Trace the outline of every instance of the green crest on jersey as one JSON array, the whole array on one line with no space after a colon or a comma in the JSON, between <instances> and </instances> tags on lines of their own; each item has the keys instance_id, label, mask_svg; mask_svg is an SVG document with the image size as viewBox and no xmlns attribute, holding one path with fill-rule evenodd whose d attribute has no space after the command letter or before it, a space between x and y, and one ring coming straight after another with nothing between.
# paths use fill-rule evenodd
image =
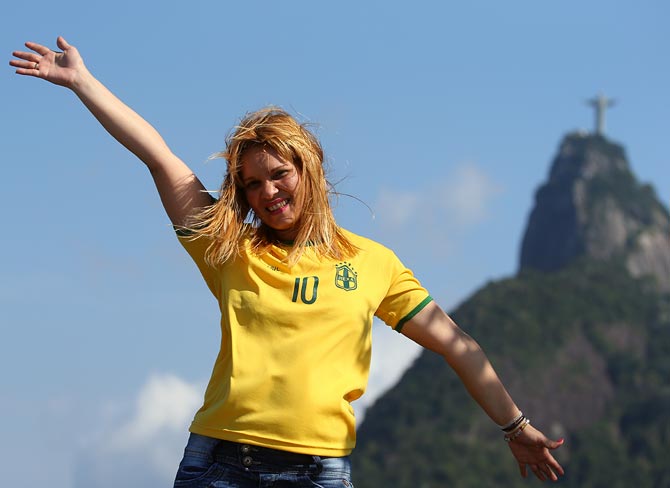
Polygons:
<instances>
[{"instance_id":1,"label":"green crest on jersey","mask_svg":"<svg viewBox=\"0 0 670 488\"><path fill-rule=\"evenodd\" d=\"M347 291L351 291L357 289L357 274L352 268L350 263L340 263L336 265L335 285L339 288Z\"/></svg>"}]
</instances>

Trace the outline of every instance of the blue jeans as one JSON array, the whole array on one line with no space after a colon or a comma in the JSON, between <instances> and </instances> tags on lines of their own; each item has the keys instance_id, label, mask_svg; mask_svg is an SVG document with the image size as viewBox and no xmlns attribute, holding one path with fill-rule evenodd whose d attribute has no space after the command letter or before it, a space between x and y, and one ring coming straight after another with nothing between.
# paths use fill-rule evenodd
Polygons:
<instances>
[{"instance_id":1,"label":"blue jeans","mask_svg":"<svg viewBox=\"0 0 670 488\"><path fill-rule=\"evenodd\" d=\"M349 456L325 458L292 453L245 444L239 444L191 433L175 479L174 488L287 488L291 487L304 488L353 488Z\"/></svg>"}]
</instances>

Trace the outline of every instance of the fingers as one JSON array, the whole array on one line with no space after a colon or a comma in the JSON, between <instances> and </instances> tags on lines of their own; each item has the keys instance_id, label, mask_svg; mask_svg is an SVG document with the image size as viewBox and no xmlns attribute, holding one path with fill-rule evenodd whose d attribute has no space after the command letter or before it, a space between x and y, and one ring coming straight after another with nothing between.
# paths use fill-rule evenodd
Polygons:
<instances>
[{"instance_id":1,"label":"fingers","mask_svg":"<svg viewBox=\"0 0 670 488\"><path fill-rule=\"evenodd\" d=\"M15 51L12 53L14 57L34 62L38 62L43 57L49 54L62 54L47 47L40 44L28 41L24 45L35 52ZM67 43L64 38L60 37L57 40L57 44L60 49L65 50L73 47Z\"/></svg>"},{"instance_id":2,"label":"fingers","mask_svg":"<svg viewBox=\"0 0 670 488\"><path fill-rule=\"evenodd\" d=\"M551 453L550 449L554 449L562 445L564 441L561 439L554 441L544 439L534 446L522 444L519 441L511 442L509 446L518 463L522 477L526 478L529 470L541 481L557 481L559 477L564 475L564 470Z\"/></svg>"},{"instance_id":3,"label":"fingers","mask_svg":"<svg viewBox=\"0 0 670 488\"><path fill-rule=\"evenodd\" d=\"M556 441L552 441L548 439L546 440L545 445L548 449L555 449L559 447L564 444L564 440L565 439L561 438Z\"/></svg>"},{"instance_id":4,"label":"fingers","mask_svg":"<svg viewBox=\"0 0 670 488\"><path fill-rule=\"evenodd\" d=\"M533 473L539 480L544 481L550 480L554 482L558 481L560 475L564 474L561 468L559 475L550 465L546 464L529 464L531 465L519 464L521 477L526 478L528 474L527 468L530 467L530 469Z\"/></svg>"},{"instance_id":5,"label":"fingers","mask_svg":"<svg viewBox=\"0 0 670 488\"><path fill-rule=\"evenodd\" d=\"M560 475L564 475L564 471L562 467L551 454L547 453L546 459L546 463L547 467Z\"/></svg>"},{"instance_id":6,"label":"fingers","mask_svg":"<svg viewBox=\"0 0 670 488\"><path fill-rule=\"evenodd\" d=\"M546 459L541 462L534 464L530 464L528 465L537 478L543 481L549 480L553 481L557 481L559 476L564 475L564 470L551 454L547 453ZM524 479L527 474L526 465L520 462L521 474Z\"/></svg>"},{"instance_id":7,"label":"fingers","mask_svg":"<svg viewBox=\"0 0 670 488\"><path fill-rule=\"evenodd\" d=\"M52 51L47 47L37 43L31 42L30 41L25 43L25 46L39 54L43 56Z\"/></svg>"},{"instance_id":8,"label":"fingers","mask_svg":"<svg viewBox=\"0 0 670 488\"><path fill-rule=\"evenodd\" d=\"M15 57L28 62L34 63L39 61L40 56L34 53L28 52L19 51L15 51L11 54ZM22 63L25 61L11 60L9 64L16 62Z\"/></svg>"},{"instance_id":9,"label":"fingers","mask_svg":"<svg viewBox=\"0 0 670 488\"><path fill-rule=\"evenodd\" d=\"M23 75L40 76L40 69L39 64L45 62L50 63L54 61L54 56L62 54L45 46L34 42L28 41L24 45L33 52L21 51L15 51L11 54L17 59L10 60L10 65L17 68L16 73ZM63 50L72 48L63 37L58 37L57 42L58 47Z\"/></svg>"},{"instance_id":10,"label":"fingers","mask_svg":"<svg viewBox=\"0 0 670 488\"><path fill-rule=\"evenodd\" d=\"M548 479L554 482L558 480L558 476L556 474L549 466L549 465L545 464L545 465L538 466L541 472L545 477L545 479Z\"/></svg>"},{"instance_id":11,"label":"fingers","mask_svg":"<svg viewBox=\"0 0 670 488\"><path fill-rule=\"evenodd\" d=\"M60 35L57 39L57 46L63 51L64 51L71 48L72 46L67 43L65 39L61 36Z\"/></svg>"},{"instance_id":12,"label":"fingers","mask_svg":"<svg viewBox=\"0 0 670 488\"><path fill-rule=\"evenodd\" d=\"M39 70L37 69L17 68L15 71L16 74L21 75L25 75L39 77Z\"/></svg>"},{"instance_id":13,"label":"fingers","mask_svg":"<svg viewBox=\"0 0 670 488\"><path fill-rule=\"evenodd\" d=\"M522 463L519 464L520 469L520 473L523 478L526 478L528 473L527 472L526 464Z\"/></svg>"},{"instance_id":14,"label":"fingers","mask_svg":"<svg viewBox=\"0 0 670 488\"><path fill-rule=\"evenodd\" d=\"M545 449L543 459L536 464L530 464L531 469L538 479L544 481L546 480L557 481L559 476L564 476L564 471L560 464L556 460L549 451ZM557 444L555 447L562 445L563 441L562 439L557 442L549 441L553 444Z\"/></svg>"},{"instance_id":15,"label":"fingers","mask_svg":"<svg viewBox=\"0 0 670 488\"><path fill-rule=\"evenodd\" d=\"M540 468L538 465L531 465L530 467L533 472L538 479L542 481L546 481L546 477L544 473Z\"/></svg>"},{"instance_id":16,"label":"fingers","mask_svg":"<svg viewBox=\"0 0 670 488\"><path fill-rule=\"evenodd\" d=\"M534 474L539 480L544 481L550 480L554 482L559 480L557 475L548 464L533 464L529 465L531 470ZM520 465L521 469L521 475L525 478L527 474L526 468L524 465Z\"/></svg>"},{"instance_id":17,"label":"fingers","mask_svg":"<svg viewBox=\"0 0 670 488\"><path fill-rule=\"evenodd\" d=\"M11 60L9 64L12 66L17 68L15 72L20 75L24 75L39 76L39 66L38 62L34 61L22 60Z\"/></svg>"},{"instance_id":18,"label":"fingers","mask_svg":"<svg viewBox=\"0 0 670 488\"><path fill-rule=\"evenodd\" d=\"M16 68L16 73L21 75L38 76L39 74L39 61L41 56L35 53L31 52L16 51L12 53L16 59L10 60L9 64Z\"/></svg>"}]
</instances>

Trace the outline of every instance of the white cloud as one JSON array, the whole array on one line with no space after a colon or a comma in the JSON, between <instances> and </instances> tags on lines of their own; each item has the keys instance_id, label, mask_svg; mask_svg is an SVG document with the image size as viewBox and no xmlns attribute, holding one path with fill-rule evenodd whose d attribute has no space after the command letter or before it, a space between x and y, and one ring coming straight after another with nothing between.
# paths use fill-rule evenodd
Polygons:
<instances>
[{"instance_id":1,"label":"white cloud","mask_svg":"<svg viewBox=\"0 0 670 488\"><path fill-rule=\"evenodd\" d=\"M143 446L150 443L165 432L181 431L192 417L201 400L201 394L198 388L173 375L153 375L148 381L137 398L135 415L128 423L112 434L109 440L110 446L116 449L125 449Z\"/></svg>"},{"instance_id":2,"label":"white cloud","mask_svg":"<svg viewBox=\"0 0 670 488\"><path fill-rule=\"evenodd\" d=\"M495 197L501 192L500 187L487 173L474 163L464 163L455 168L445 176L434 180L427 181L422 185L411 190L384 187L380 189L374 208L381 235L381 241L394 242L394 250L409 256L417 242L421 242L421 252L429 251L430 255L443 257L453 251L465 231L482 222L487 218Z\"/></svg>"},{"instance_id":3,"label":"white cloud","mask_svg":"<svg viewBox=\"0 0 670 488\"><path fill-rule=\"evenodd\" d=\"M353 403L359 426L364 417L365 410L375 402L380 396L397 383L403 373L422 350L420 346L379 321L375 321L373 328L373 350L368 387L363 397Z\"/></svg>"},{"instance_id":4,"label":"white cloud","mask_svg":"<svg viewBox=\"0 0 670 488\"><path fill-rule=\"evenodd\" d=\"M391 190L386 188L382 188L377 199L375 216L381 217L383 225L396 229L407 225L412 218L421 207L421 200L420 196L414 193Z\"/></svg>"},{"instance_id":5,"label":"white cloud","mask_svg":"<svg viewBox=\"0 0 670 488\"><path fill-rule=\"evenodd\" d=\"M75 468L75 488L110 488L120 486L127 488L171 485L187 439L189 423L202 400L203 385L189 383L171 374L156 374L151 376L138 394L131 411L123 415L130 420L123 422L113 421L85 441ZM120 413L117 408L111 408L106 411L116 411L116 420Z\"/></svg>"},{"instance_id":6,"label":"white cloud","mask_svg":"<svg viewBox=\"0 0 670 488\"><path fill-rule=\"evenodd\" d=\"M466 163L456 168L451 178L445 182L445 191L442 196L442 207L448 219L454 219L459 225L473 225L480 222L486 217L493 198L499 193L500 187L480 168L472 163Z\"/></svg>"},{"instance_id":7,"label":"white cloud","mask_svg":"<svg viewBox=\"0 0 670 488\"><path fill-rule=\"evenodd\" d=\"M485 218L493 199L500 191L499 187L486 172L473 163L464 163L454 169L451 173L436 181L428 181L422 186L411 191L386 188L380 190L375 207L376 215L382 226L394 230L410 225L414 228L417 221L453 227L464 227L476 224Z\"/></svg>"}]
</instances>

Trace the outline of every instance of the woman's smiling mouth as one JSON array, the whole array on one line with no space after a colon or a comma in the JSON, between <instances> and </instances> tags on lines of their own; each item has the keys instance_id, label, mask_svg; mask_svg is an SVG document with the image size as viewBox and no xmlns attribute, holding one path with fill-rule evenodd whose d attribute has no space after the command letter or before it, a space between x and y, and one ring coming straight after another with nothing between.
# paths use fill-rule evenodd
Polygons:
<instances>
[{"instance_id":1,"label":"woman's smiling mouth","mask_svg":"<svg viewBox=\"0 0 670 488\"><path fill-rule=\"evenodd\" d=\"M280 213L289 203L289 199L282 199L282 200L266 208L270 213Z\"/></svg>"}]
</instances>

